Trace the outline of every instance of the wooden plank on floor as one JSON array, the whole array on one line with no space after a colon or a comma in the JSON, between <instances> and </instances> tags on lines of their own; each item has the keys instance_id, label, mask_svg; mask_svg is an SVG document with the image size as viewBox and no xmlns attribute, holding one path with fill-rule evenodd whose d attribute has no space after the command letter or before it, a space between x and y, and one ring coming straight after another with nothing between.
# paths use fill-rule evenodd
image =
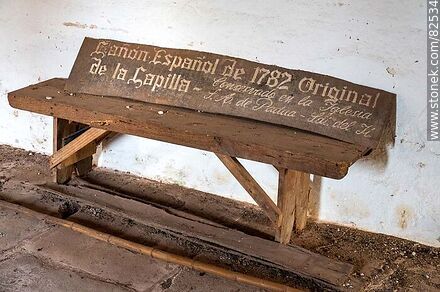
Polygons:
<instances>
[{"instance_id":1,"label":"wooden plank on floor","mask_svg":"<svg viewBox=\"0 0 440 292\"><path fill-rule=\"evenodd\" d=\"M49 189L80 199L89 201L109 209L121 211L140 220L144 224L169 232L174 232L193 239L201 240L207 243L222 247L272 263L294 273L299 274L305 277L313 278L331 285L338 286L345 282L353 269L352 265L327 258L296 246L282 245L276 242L245 234L237 230L214 224L205 224L203 220L195 220L190 217L182 216L179 211L172 211L136 201L122 196L130 197L121 193L118 197L117 192L111 191L99 190L99 186L93 189L79 183L80 188L74 186L54 185L46 185Z\"/></svg>"}]
</instances>

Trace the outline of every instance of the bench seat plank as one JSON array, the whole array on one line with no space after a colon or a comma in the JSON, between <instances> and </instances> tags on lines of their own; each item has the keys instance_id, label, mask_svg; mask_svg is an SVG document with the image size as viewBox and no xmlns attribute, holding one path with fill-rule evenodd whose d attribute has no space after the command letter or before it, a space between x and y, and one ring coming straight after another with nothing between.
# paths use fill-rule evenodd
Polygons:
<instances>
[{"instance_id":1,"label":"bench seat plank","mask_svg":"<svg viewBox=\"0 0 440 292\"><path fill-rule=\"evenodd\" d=\"M339 179L345 176L349 166L364 155L369 149L363 146L356 145L319 135L287 127L246 119L215 114L203 113L192 110L142 102L115 97L101 96L86 94L79 94L72 95L64 91L65 79L55 78L7 94L11 107L65 119L116 132L129 134L153 139L227 155L271 164L278 168L286 168L327 177Z\"/></svg>"}]
</instances>

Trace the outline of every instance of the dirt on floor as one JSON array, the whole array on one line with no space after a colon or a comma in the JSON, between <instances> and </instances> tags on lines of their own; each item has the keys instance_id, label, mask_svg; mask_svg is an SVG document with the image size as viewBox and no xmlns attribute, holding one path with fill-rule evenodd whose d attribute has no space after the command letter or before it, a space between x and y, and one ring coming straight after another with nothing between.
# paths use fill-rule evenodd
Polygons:
<instances>
[{"instance_id":1,"label":"dirt on floor","mask_svg":"<svg viewBox=\"0 0 440 292\"><path fill-rule=\"evenodd\" d=\"M354 265L353 278L361 282L363 291L440 291L440 249L427 246L414 242L390 236L362 231L357 229L317 222L309 221L307 227L302 233L293 235L290 243L304 248L316 253ZM123 192L133 197L197 215L228 227L235 228L247 233L270 239L274 235L270 223L258 207L213 195L172 185L163 184L140 178L123 173L119 173L103 169L92 171L85 180L95 185L101 185L116 192ZM0 145L0 192L5 183L12 179L27 183L42 184L51 178L48 168L48 157L8 146ZM76 206L65 206L66 216Z\"/></svg>"}]
</instances>

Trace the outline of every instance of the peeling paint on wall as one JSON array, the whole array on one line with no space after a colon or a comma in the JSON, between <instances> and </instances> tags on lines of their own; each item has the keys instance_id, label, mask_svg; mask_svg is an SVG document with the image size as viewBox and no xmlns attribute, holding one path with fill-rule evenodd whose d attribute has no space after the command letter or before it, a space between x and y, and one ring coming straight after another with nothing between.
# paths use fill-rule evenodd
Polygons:
<instances>
[{"instance_id":1,"label":"peeling paint on wall","mask_svg":"<svg viewBox=\"0 0 440 292\"><path fill-rule=\"evenodd\" d=\"M99 27L97 25L93 24L85 24L77 21L75 22L63 22L63 25L67 27L79 28L82 29L95 29L106 30L123 32L128 33L128 31L124 29L119 28Z\"/></svg>"},{"instance_id":2,"label":"peeling paint on wall","mask_svg":"<svg viewBox=\"0 0 440 292\"><path fill-rule=\"evenodd\" d=\"M396 210L396 211L398 214L398 224L401 229L406 229L413 219L413 215L411 210L410 207L406 206L399 206Z\"/></svg>"}]
</instances>

